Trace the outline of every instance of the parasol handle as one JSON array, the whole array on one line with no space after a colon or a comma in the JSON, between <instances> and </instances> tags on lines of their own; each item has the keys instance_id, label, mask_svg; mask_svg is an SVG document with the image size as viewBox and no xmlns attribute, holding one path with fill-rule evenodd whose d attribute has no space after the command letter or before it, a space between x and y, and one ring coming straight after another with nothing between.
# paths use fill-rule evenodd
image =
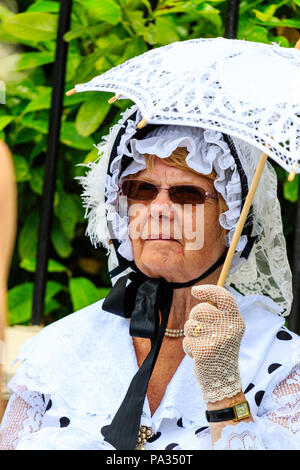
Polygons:
<instances>
[{"instance_id":1,"label":"parasol handle","mask_svg":"<svg viewBox=\"0 0 300 470\"><path fill-rule=\"evenodd\" d=\"M234 254L241 234L249 212L255 193L268 157L265 153L262 153L257 167L250 187L241 213L228 252L226 256L220 276L218 281L217 286L223 287L230 267L231 265Z\"/></svg>"}]
</instances>

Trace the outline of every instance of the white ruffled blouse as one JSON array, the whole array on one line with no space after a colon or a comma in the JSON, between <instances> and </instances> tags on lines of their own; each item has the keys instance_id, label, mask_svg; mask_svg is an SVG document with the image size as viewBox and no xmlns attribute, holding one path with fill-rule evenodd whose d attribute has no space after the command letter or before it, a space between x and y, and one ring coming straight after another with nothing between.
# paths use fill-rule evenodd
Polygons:
<instances>
[{"instance_id":1,"label":"white ruffled blouse","mask_svg":"<svg viewBox=\"0 0 300 470\"><path fill-rule=\"evenodd\" d=\"M57 450L63 449L72 450L109 450L114 448L104 441L105 432L117 410L138 367L132 339L129 333L129 320L103 311L101 300L46 327L37 335L22 346L19 355L22 362L9 385L12 394L2 422L2 448ZM232 288L228 287L234 296L246 325L246 330L241 344L239 362L243 390L249 403L254 422L226 426L213 449L300 449L300 338L284 326L284 319L279 316L280 308L269 298L257 295L243 296ZM147 450L199 450L212 449L208 424L205 417L205 406L200 389L193 372L193 360L186 355L168 385L159 407L152 417L146 397L140 424L152 427L154 435L145 446Z\"/></svg>"}]
</instances>

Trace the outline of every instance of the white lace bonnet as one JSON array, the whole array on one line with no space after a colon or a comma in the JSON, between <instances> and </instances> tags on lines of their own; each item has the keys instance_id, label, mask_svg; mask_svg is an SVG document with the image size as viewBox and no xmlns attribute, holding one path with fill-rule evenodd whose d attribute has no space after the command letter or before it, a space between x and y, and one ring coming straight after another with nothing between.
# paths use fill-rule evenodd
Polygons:
<instances>
[{"instance_id":1,"label":"white lace bonnet","mask_svg":"<svg viewBox=\"0 0 300 470\"><path fill-rule=\"evenodd\" d=\"M208 174L214 169L218 175L214 181L215 188L224 198L229 210L219 216L220 225L227 230L226 243L229 247L239 217L242 205L242 188L240 174L230 148L221 132L203 128L163 125L149 132L144 139L134 139L141 116L138 106L133 106L124 113L122 119L112 127L109 134L97 146L99 158L95 161L87 164L88 171L86 175L78 178L83 187L82 200L86 210L85 216L88 220L86 233L95 247L100 244L106 248L109 256L108 266L113 283L130 268L125 264L133 259L131 243L128 233L128 214L120 214L118 203L120 182L121 178L129 174L133 174L145 168L144 153L154 154L161 158L167 157L178 147L186 147L188 152L186 159L188 166L201 173ZM259 294L267 295L282 307L281 315L288 316L292 301L292 277L287 257L285 240L283 233L280 206L277 196L277 177L272 165L267 162L252 205L251 213L247 220L251 220L251 234L246 224L242 234L225 285L232 285L244 295ZM233 145L249 187L261 153L256 147L238 138L230 136L230 140ZM131 162L123 172L121 167L124 157L129 157ZM255 241L250 252L245 248L250 238ZM116 238L117 246L110 241Z\"/></svg>"}]
</instances>

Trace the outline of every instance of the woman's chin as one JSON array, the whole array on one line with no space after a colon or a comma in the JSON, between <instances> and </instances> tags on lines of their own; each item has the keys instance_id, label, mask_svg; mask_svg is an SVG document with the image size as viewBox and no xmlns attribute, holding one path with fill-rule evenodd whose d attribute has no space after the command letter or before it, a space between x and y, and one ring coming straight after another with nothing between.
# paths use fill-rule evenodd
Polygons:
<instances>
[{"instance_id":1,"label":"woman's chin","mask_svg":"<svg viewBox=\"0 0 300 470\"><path fill-rule=\"evenodd\" d=\"M146 242L141 253L138 257L138 265L143 272L150 277L156 277L173 278L175 273L178 273L178 269L182 269L185 261L184 256L184 251L182 245L175 241L160 240L146 241Z\"/></svg>"}]
</instances>

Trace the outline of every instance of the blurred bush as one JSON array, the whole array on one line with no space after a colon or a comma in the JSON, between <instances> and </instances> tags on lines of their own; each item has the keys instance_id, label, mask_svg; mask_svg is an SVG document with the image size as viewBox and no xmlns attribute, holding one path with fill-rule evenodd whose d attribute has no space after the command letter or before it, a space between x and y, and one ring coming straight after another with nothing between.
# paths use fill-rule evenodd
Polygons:
<instances>
[{"instance_id":1,"label":"blurred bush","mask_svg":"<svg viewBox=\"0 0 300 470\"><path fill-rule=\"evenodd\" d=\"M9 319L11 324L26 324L30 323L34 275L36 260L39 213L43 185L45 157L56 41L56 34L59 5L57 0L0 1L0 78L6 89L6 100L0 107L0 137L6 141L12 150L18 185L18 235L9 280ZM106 295L110 284L106 268L106 256L102 248L94 249L84 234L85 230L84 212L80 200L80 189L73 178L83 174L84 168L75 164L89 162L98 157L93 144L98 143L128 104L125 100L109 106L106 102L111 95L90 92L65 98L62 120L56 190L45 308L45 323L49 323L91 303ZM188 1L168 0L150 1L144 0L73 0L71 28L64 38L69 44L66 78L66 92L77 83L81 83L151 48L162 46L173 42L195 38L224 36L227 2L223 0L192 0ZM267 43L277 42L284 47L293 47L299 37L300 21L300 0L270 2L257 0L240 2L238 38ZM283 209L285 233L288 241L292 240L295 206L298 194L298 178L292 183L287 183L287 176L281 168L276 168L280 182L279 193Z\"/></svg>"}]
</instances>

